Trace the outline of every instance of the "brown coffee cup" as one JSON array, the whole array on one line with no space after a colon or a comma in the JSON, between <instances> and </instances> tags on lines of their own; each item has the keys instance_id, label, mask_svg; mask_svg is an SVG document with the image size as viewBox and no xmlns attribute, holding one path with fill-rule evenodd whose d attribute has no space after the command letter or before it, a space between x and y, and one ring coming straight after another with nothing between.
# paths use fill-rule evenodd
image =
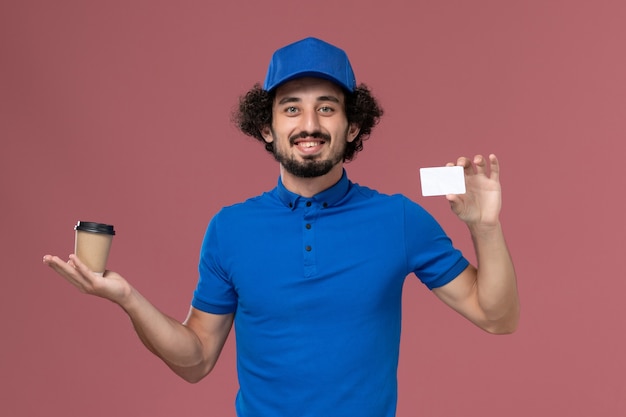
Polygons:
<instances>
[{"instance_id":1,"label":"brown coffee cup","mask_svg":"<svg viewBox=\"0 0 626 417\"><path fill-rule=\"evenodd\" d=\"M74 228L75 230L75 254L87 267L95 273L101 275L105 272L113 236L115 235L114 226L101 223L79 221Z\"/></svg>"}]
</instances>

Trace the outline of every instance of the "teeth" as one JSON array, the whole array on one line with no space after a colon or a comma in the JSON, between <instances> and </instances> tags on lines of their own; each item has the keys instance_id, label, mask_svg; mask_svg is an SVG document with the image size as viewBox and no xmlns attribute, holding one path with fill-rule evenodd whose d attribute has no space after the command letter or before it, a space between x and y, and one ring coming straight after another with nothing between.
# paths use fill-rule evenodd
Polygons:
<instances>
[{"instance_id":1,"label":"teeth","mask_svg":"<svg viewBox=\"0 0 626 417\"><path fill-rule=\"evenodd\" d=\"M317 146L318 144L318 142L313 142L314 141L310 142L300 142L298 145L302 147L308 147L306 148Z\"/></svg>"}]
</instances>

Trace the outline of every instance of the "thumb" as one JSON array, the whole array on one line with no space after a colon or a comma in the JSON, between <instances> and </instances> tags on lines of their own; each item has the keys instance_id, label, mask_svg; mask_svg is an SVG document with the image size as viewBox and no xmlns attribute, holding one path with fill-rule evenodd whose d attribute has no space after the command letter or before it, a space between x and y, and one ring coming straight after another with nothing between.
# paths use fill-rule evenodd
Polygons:
<instances>
[{"instance_id":1,"label":"thumb","mask_svg":"<svg viewBox=\"0 0 626 417\"><path fill-rule=\"evenodd\" d=\"M462 201L458 194L448 194L445 196L448 201L450 205L450 207L455 214L457 214L461 211L461 207Z\"/></svg>"}]
</instances>

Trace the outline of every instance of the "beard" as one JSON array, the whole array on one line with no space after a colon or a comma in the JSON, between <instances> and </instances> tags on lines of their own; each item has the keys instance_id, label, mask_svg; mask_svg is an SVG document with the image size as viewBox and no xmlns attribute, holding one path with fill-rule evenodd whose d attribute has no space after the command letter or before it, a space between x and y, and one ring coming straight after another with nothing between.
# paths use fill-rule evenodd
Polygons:
<instances>
[{"instance_id":1,"label":"beard","mask_svg":"<svg viewBox=\"0 0 626 417\"><path fill-rule=\"evenodd\" d=\"M296 160L294 156L280 151L276 145L273 149L273 156L283 167L287 172L297 177L304 178L313 178L322 176L330 172L332 168L344 160L345 146L345 139L344 146L336 150L326 159L317 159L317 156L306 157L302 160ZM302 132L289 138L290 146L294 146L295 139L309 137L320 138L324 139L327 143L331 141L331 137L318 131L310 134L306 132Z\"/></svg>"},{"instance_id":2,"label":"beard","mask_svg":"<svg viewBox=\"0 0 626 417\"><path fill-rule=\"evenodd\" d=\"M291 174L297 177L304 178L313 178L322 176L328 173L338 163L331 160L314 161L314 160L297 161L292 157L287 157L275 151L274 155L275 159L280 162L284 169Z\"/></svg>"}]
</instances>

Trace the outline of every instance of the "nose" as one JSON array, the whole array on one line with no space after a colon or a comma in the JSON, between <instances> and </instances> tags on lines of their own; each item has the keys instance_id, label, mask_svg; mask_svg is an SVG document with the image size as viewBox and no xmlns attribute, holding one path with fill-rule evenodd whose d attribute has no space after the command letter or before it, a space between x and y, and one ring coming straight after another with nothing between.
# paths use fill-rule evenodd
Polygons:
<instances>
[{"instance_id":1,"label":"nose","mask_svg":"<svg viewBox=\"0 0 626 417\"><path fill-rule=\"evenodd\" d=\"M310 133L315 132L320 132L320 122L319 118L320 118L319 114L314 109L304 112L303 116L301 120L302 124L302 130Z\"/></svg>"}]
</instances>

